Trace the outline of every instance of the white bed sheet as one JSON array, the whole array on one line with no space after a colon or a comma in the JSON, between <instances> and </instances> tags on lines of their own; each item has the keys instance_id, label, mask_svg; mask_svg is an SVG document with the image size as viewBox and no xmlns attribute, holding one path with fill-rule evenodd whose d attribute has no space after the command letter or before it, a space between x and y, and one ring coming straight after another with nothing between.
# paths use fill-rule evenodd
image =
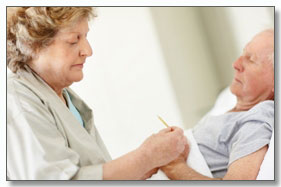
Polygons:
<instances>
[{"instance_id":1,"label":"white bed sheet","mask_svg":"<svg viewBox=\"0 0 281 187\"><path fill-rule=\"evenodd\" d=\"M190 147L189 158L188 156L187 164L196 171L202 174L203 175L210 177L213 177L207 164L203 156L200 151L195 139L194 138L192 133L192 129L186 129L184 133L188 140ZM147 180L169 180L169 178L160 170L149 179Z\"/></svg>"}]
</instances>

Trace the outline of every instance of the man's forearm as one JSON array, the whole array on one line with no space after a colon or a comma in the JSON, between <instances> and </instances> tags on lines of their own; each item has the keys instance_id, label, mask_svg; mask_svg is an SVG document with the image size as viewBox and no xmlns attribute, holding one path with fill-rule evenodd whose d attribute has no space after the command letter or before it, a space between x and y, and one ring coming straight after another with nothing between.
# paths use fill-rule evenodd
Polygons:
<instances>
[{"instance_id":1,"label":"man's forearm","mask_svg":"<svg viewBox=\"0 0 281 187\"><path fill-rule=\"evenodd\" d=\"M186 164L185 163L181 163L169 168L169 165L167 168L163 169L164 173L172 180L221 180L223 179L217 178L211 178L203 175L197 172L191 168Z\"/></svg>"}]
</instances>

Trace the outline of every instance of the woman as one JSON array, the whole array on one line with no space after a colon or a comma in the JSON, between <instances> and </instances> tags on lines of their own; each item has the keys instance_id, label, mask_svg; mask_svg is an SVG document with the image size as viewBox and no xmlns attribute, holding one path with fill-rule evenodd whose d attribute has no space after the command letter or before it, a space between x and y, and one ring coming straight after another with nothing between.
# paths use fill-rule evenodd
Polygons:
<instances>
[{"instance_id":1,"label":"woman","mask_svg":"<svg viewBox=\"0 0 281 187\"><path fill-rule=\"evenodd\" d=\"M157 169L173 160L183 151L186 144L186 140L181 129L175 127L164 129L158 133L147 138L140 147L125 155L115 160L111 159L93 123L92 110L68 87L74 82L83 80L83 69L86 58L92 55L92 50L87 40L88 22L94 15L93 9L88 7L25 7L23 8L8 8L7 45L7 60L8 66L13 73L8 79L7 90L8 103L7 110L7 174L9 179L20 179L24 180L39 179L85 179L108 180L113 179L121 180L144 179L151 176Z\"/></svg>"},{"instance_id":2,"label":"woman","mask_svg":"<svg viewBox=\"0 0 281 187\"><path fill-rule=\"evenodd\" d=\"M168 177L175 180L255 180L258 175L260 167L268 148L274 126L274 31L270 29L257 34L245 47L243 53L233 64L235 75L232 83L230 87L231 92L237 97L237 102L234 108L225 114L214 116L209 116L200 121L193 130L193 134L199 148L207 163L214 178L209 178L198 173L189 167L186 163L189 148L187 146L183 154L178 158L162 168Z\"/></svg>"}]
</instances>

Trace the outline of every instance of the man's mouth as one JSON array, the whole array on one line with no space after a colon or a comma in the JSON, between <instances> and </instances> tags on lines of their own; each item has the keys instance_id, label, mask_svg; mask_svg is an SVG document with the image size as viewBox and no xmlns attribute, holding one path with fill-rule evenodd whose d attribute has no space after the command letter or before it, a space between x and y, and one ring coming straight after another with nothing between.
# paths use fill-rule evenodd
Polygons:
<instances>
[{"instance_id":1,"label":"man's mouth","mask_svg":"<svg viewBox=\"0 0 281 187\"><path fill-rule=\"evenodd\" d=\"M241 83L242 85L242 83L239 79L235 78L234 79L235 81Z\"/></svg>"}]
</instances>

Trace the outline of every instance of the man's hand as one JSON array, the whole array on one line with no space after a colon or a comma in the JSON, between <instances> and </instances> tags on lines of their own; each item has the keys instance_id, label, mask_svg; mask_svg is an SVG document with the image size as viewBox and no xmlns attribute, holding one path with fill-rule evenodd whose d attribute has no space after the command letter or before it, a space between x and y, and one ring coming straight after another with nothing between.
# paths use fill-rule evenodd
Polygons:
<instances>
[{"instance_id":1,"label":"man's hand","mask_svg":"<svg viewBox=\"0 0 281 187\"><path fill-rule=\"evenodd\" d=\"M160 169L168 176L169 176L169 174L173 172L173 170L177 168L177 166L183 164L185 165L189 154L190 148L188 144L186 144L183 152L174 160L168 164L164 166L163 165Z\"/></svg>"},{"instance_id":2,"label":"man's hand","mask_svg":"<svg viewBox=\"0 0 281 187\"><path fill-rule=\"evenodd\" d=\"M261 165L268 148L267 144L266 146L257 151L239 159L235 161L230 165L226 174L223 178L211 178L203 175L197 172L188 166L183 158L183 154L175 160L167 165L161 168L168 177L172 180L255 180L258 174Z\"/></svg>"},{"instance_id":3,"label":"man's hand","mask_svg":"<svg viewBox=\"0 0 281 187\"><path fill-rule=\"evenodd\" d=\"M156 173L157 173L157 172L159 168L155 168L153 169L148 172L142 177L141 178L140 180L145 180L149 178Z\"/></svg>"}]
</instances>

